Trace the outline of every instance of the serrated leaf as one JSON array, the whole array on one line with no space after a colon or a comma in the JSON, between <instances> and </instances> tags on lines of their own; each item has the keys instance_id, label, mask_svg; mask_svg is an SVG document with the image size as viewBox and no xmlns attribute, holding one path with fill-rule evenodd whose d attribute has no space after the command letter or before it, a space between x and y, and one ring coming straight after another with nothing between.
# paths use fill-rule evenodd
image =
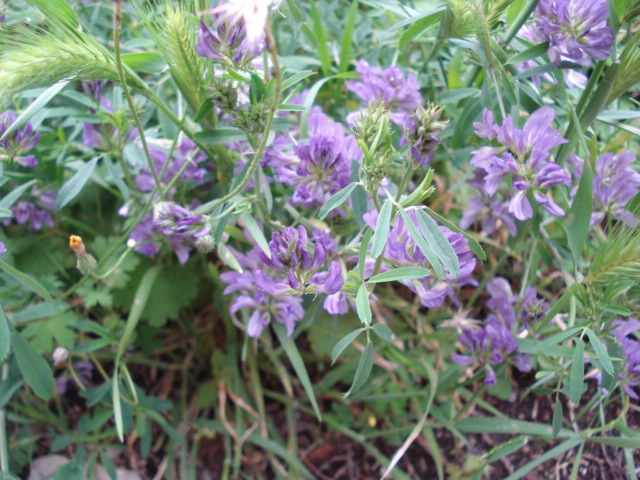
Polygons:
<instances>
[{"instance_id":1,"label":"serrated leaf","mask_svg":"<svg viewBox=\"0 0 640 480\"><path fill-rule=\"evenodd\" d=\"M430 246L447 269L457 278L460 274L460 269L458 256L446 236L431 217L420 208L416 212L417 219L426 239Z\"/></svg>"},{"instance_id":2,"label":"serrated leaf","mask_svg":"<svg viewBox=\"0 0 640 480\"><path fill-rule=\"evenodd\" d=\"M76 315L73 311L67 311L55 315L45 319L29 323L22 331L22 335L26 338L30 339L32 345L38 353L52 352L54 345L54 338L58 345L68 349L73 348L76 337L74 329L77 323L78 319Z\"/></svg>"},{"instance_id":3,"label":"serrated leaf","mask_svg":"<svg viewBox=\"0 0 640 480\"><path fill-rule=\"evenodd\" d=\"M56 199L56 205L58 209L61 209L74 199L80 192L83 188L93 172L99 159L98 156L89 161L68 180L60 189Z\"/></svg>"},{"instance_id":4,"label":"serrated leaf","mask_svg":"<svg viewBox=\"0 0 640 480\"><path fill-rule=\"evenodd\" d=\"M372 258L377 258L383 251L386 244L390 224L393 205L391 199L386 199L382 206L379 213L373 238L371 254Z\"/></svg>"},{"instance_id":5,"label":"serrated leaf","mask_svg":"<svg viewBox=\"0 0 640 480\"><path fill-rule=\"evenodd\" d=\"M374 352L373 344L369 341L366 345L357 367L352 385L348 391L343 396L347 397L357 392L363 387L370 375L373 366Z\"/></svg>"},{"instance_id":6,"label":"serrated leaf","mask_svg":"<svg viewBox=\"0 0 640 480\"><path fill-rule=\"evenodd\" d=\"M361 284L358 290L356 297L356 309L359 317L362 322L368 326L371 322L372 318L372 314L370 305L369 300L369 293L365 284Z\"/></svg>"},{"instance_id":7,"label":"serrated leaf","mask_svg":"<svg viewBox=\"0 0 640 480\"><path fill-rule=\"evenodd\" d=\"M16 269L0 259L0 269L31 290L42 297L49 302L54 302L48 291L37 281L26 274Z\"/></svg>"},{"instance_id":8,"label":"serrated leaf","mask_svg":"<svg viewBox=\"0 0 640 480\"><path fill-rule=\"evenodd\" d=\"M329 199L321 209L318 215L318 219L322 220L333 210L341 205L347 200L352 192L358 184L355 181L338 192Z\"/></svg>"},{"instance_id":9,"label":"serrated leaf","mask_svg":"<svg viewBox=\"0 0 640 480\"><path fill-rule=\"evenodd\" d=\"M589 338L591 346L592 346L597 356L606 372L610 374L614 372L614 367L610 357L605 347L600 339L593 331L587 328L585 330Z\"/></svg>"},{"instance_id":10,"label":"serrated leaf","mask_svg":"<svg viewBox=\"0 0 640 480\"><path fill-rule=\"evenodd\" d=\"M273 329L275 331L279 341L288 357L297 375L299 380L305 391L317 416L318 420L322 420L320 411L317 402L311 381L309 377L303 360L294 341L287 336L286 327L278 322L272 322Z\"/></svg>"},{"instance_id":11,"label":"serrated leaf","mask_svg":"<svg viewBox=\"0 0 640 480\"><path fill-rule=\"evenodd\" d=\"M380 273L372 277L367 280L368 283L377 283L395 281L416 279L425 277L431 275L431 270L420 267L402 267Z\"/></svg>"},{"instance_id":12,"label":"serrated leaf","mask_svg":"<svg viewBox=\"0 0 640 480\"><path fill-rule=\"evenodd\" d=\"M366 328L362 327L355 330L344 337L336 343L331 353L332 363L332 366L338 358L342 353Z\"/></svg>"},{"instance_id":13,"label":"serrated leaf","mask_svg":"<svg viewBox=\"0 0 640 480\"><path fill-rule=\"evenodd\" d=\"M386 325L381 323L377 323L373 325L373 329L377 336L384 340L388 342L393 342L393 333L391 329Z\"/></svg>"},{"instance_id":14,"label":"serrated leaf","mask_svg":"<svg viewBox=\"0 0 640 480\"><path fill-rule=\"evenodd\" d=\"M34 349L27 340L14 329L12 327L10 334L13 351L20 370L26 383L28 384L36 395L44 400L49 400L54 396L55 390L54 378L50 367L47 361L38 353Z\"/></svg>"},{"instance_id":15,"label":"serrated leaf","mask_svg":"<svg viewBox=\"0 0 640 480\"><path fill-rule=\"evenodd\" d=\"M573 362L571 367L569 388L570 394L570 399L572 404L577 405L579 402L582 394L584 375L584 345L582 339L578 338L576 340L576 346L574 351Z\"/></svg>"},{"instance_id":16,"label":"serrated leaf","mask_svg":"<svg viewBox=\"0 0 640 480\"><path fill-rule=\"evenodd\" d=\"M441 264L434 252L428 244L421 233L417 228L411 219L404 210L401 207L399 210L402 217L408 230L409 234L416 244L416 245L430 263L438 280L442 280L443 276L443 272Z\"/></svg>"}]
</instances>

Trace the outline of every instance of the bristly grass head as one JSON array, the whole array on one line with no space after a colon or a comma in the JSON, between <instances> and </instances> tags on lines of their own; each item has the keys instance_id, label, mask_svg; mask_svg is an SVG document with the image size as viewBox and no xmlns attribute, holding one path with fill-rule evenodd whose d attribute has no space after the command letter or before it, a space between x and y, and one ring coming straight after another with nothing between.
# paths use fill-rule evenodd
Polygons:
<instances>
[{"instance_id":1,"label":"bristly grass head","mask_svg":"<svg viewBox=\"0 0 640 480\"><path fill-rule=\"evenodd\" d=\"M620 56L620 67L609 95L608 102L609 103L621 96L637 83L640 81L640 32L636 32L633 38L625 47Z\"/></svg>"},{"instance_id":2,"label":"bristly grass head","mask_svg":"<svg viewBox=\"0 0 640 480\"><path fill-rule=\"evenodd\" d=\"M170 72L178 87L185 97L193 112L197 112L203 103L208 100L207 86L212 84L213 80L206 82L207 64L212 62L194 53L198 42L197 32L198 26L197 7L192 1L174 2L167 0L158 2L153 10L136 0L135 5L140 16L144 19L157 47L162 54L169 67Z\"/></svg>"},{"instance_id":3,"label":"bristly grass head","mask_svg":"<svg viewBox=\"0 0 640 480\"><path fill-rule=\"evenodd\" d=\"M631 228L622 222L620 222L601 245L592 262L585 282L594 285L605 285L614 280L630 280L640 285L640 225ZM629 208L637 218L640 213L640 197L636 196L630 203Z\"/></svg>"}]
</instances>

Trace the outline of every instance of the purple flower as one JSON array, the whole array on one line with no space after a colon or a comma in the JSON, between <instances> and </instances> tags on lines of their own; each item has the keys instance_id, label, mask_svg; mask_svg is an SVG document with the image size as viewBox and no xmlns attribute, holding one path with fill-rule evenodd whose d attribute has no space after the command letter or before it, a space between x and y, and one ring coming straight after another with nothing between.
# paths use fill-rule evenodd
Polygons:
<instances>
[{"instance_id":1,"label":"purple flower","mask_svg":"<svg viewBox=\"0 0 640 480\"><path fill-rule=\"evenodd\" d=\"M35 197L35 201L29 201L21 198L15 205L9 208L13 214L13 218L8 218L3 221L4 226L8 226L14 221L18 224L29 224L30 230L35 231L40 231L45 225L52 229L55 225L51 212L57 210L55 203L57 192L50 190L42 192L36 187L31 190L31 194Z\"/></svg>"},{"instance_id":2,"label":"purple flower","mask_svg":"<svg viewBox=\"0 0 640 480\"><path fill-rule=\"evenodd\" d=\"M634 318L630 318L625 321L618 320L613 322L616 327L612 332L621 344L623 348L623 360L622 367L618 376L618 380L621 384L626 394L631 398L635 400L640 400L640 397L634 389L640 384L640 343L635 339L629 337L630 334L640 328L640 322Z\"/></svg>"},{"instance_id":3,"label":"purple flower","mask_svg":"<svg viewBox=\"0 0 640 480\"><path fill-rule=\"evenodd\" d=\"M38 143L40 136L39 132L33 133L33 128L30 122L27 122L25 126L21 129L18 128L0 142L0 159L5 156L9 159L13 160L26 167L30 168L35 167L38 163L34 155L25 155ZM0 137L2 137L16 119L15 111L6 111L0 114Z\"/></svg>"},{"instance_id":4,"label":"purple flower","mask_svg":"<svg viewBox=\"0 0 640 480\"><path fill-rule=\"evenodd\" d=\"M440 119L443 108L433 104L429 104L426 110L419 105L417 110L405 118L403 143L409 145L411 154L415 165L423 166L430 162L440 141L440 132L447 126L448 122Z\"/></svg>"},{"instance_id":5,"label":"purple flower","mask_svg":"<svg viewBox=\"0 0 640 480\"><path fill-rule=\"evenodd\" d=\"M0 255L6 253L7 250L5 244L2 242L0 242Z\"/></svg>"},{"instance_id":6,"label":"purple flower","mask_svg":"<svg viewBox=\"0 0 640 480\"><path fill-rule=\"evenodd\" d=\"M414 75L409 74L405 77L402 71L395 66L384 70L378 67L370 66L365 60L360 59L355 69L360 75L360 81L347 81L347 88L361 98L364 105L373 104L384 104L391 113L392 120L397 124L402 126L407 115L417 109L423 102L418 81ZM351 114L349 123L355 122L355 117ZM355 116L360 116L358 111Z\"/></svg>"},{"instance_id":7,"label":"purple flower","mask_svg":"<svg viewBox=\"0 0 640 480\"><path fill-rule=\"evenodd\" d=\"M635 161L635 156L631 151L627 150L615 155L611 152L601 155L596 161L593 182L593 189L594 211L591 218L591 227L600 224L607 214L619 219L632 228L639 224L634 214L625 208L628 203L640 190L640 174L631 166ZM575 177L582 178L583 160L572 154L567 161L574 166Z\"/></svg>"},{"instance_id":8,"label":"purple flower","mask_svg":"<svg viewBox=\"0 0 640 480\"><path fill-rule=\"evenodd\" d=\"M92 363L87 361L74 362L72 368L76 370L77 378L84 387L89 387L94 368ZM72 377L65 373L56 378L56 388L59 395L65 395L68 389L68 385Z\"/></svg>"},{"instance_id":9,"label":"purple flower","mask_svg":"<svg viewBox=\"0 0 640 480\"><path fill-rule=\"evenodd\" d=\"M471 365L477 363L483 365L486 371L485 384L492 386L496 384L497 380L493 366L502 364L510 360L520 371L526 371L530 368L529 361L529 356L515 355L517 344L509 329L502 322L488 319L484 327L478 330L467 329L458 337L467 354L455 354L451 356L452 361L460 365Z\"/></svg>"},{"instance_id":10,"label":"purple flower","mask_svg":"<svg viewBox=\"0 0 640 480\"><path fill-rule=\"evenodd\" d=\"M283 228L282 233L274 232L269 246L270 250L270 258L261 253L262 262L269 270L261 269L256 270L256 283L258 290L271 295L300 295L310 293L324 293L329 295L334 294L342 288L344 281L342 277L340 264L336 261L330 262L328 271L319 272L325 264L326 252L323 243L309 240L306 229L302 226ZM313 245L313 253L308 249Z\"/></svg>"},{"instance_id":11,"label":"purple flower","mask_svg":"<svg viewBox=\"0 0 640 480\"><path fill-rule=\"evenodd\" d=\"M553 148L562 143L566 143L557 130L551 127L555 114L551 107L542 107L529 116L523 129L515 128L513 118L509 115L500 126L493 123L493 115L486 110L483 114L483 122L474 124L477 134L481 137L495 139L503 145L502 147L485 146L473 152L471 164L484 172L484 192L492 198L497 192L504 179L511 176L511 185L514 193L509 202L509 212L519 220L525 220L533 216L533 209L527 197L527 190L532 189L534 198L545 210L556 216L561 216L565 213L550 197L543 194L544 190L561 183L571 185L570 175L561 167L548 159Z\"/></svg>"},{"instance_id":12,"label":"purple flower","mask_svg":"<svg viewBox=\"0 0 640 480\"><path fill-rule=\"evenodd\" d=\"M592 58L598 60L605 60L609 57L614 39L612 31L606 21L609 15L606 0L540 0L534 14L536 21L537 37L543 42L549 42L548 53L550 60L558 64L563 60L573 61L586 66L590 65Z\"/></svg>"},{"instance_id":13,"label":"purple flower","mask_svg":"<svg viewBox=\"0 0 640 480\"><path fill-rule=\"evenodd\" d=\"M252 337L260 336L273 317L278 322L286 326L288 335L291 336L294 330L296 322L302 320L304 313L302 306L302 298L295 296L287 295L273 296L260 291L256 288L256 274L263 266L262 253L258 248L254 248L244 255L234 251L235 256L242 268L242 272L232 271L226 272L220 275L221 280L227 284L223 294L240 293L232 302L231 314L243 309L247 309L249 313L249 320L247 324L247 334Z\"/></svg>"},{"instance_id":14,"label":"purple flower","mask_svg":"<svg viewBox=\"0 0 640 480\"><path fill-rule=\"evenodd\" d=\"M211 27L208 27L204 20L200 20L199 42L195 50L197 54L213 61L225 63L231 66L235 64L246 65L254 58L262 53L266 47L265 36L263 32L251 32L247 30L247 23L243 17L235 18L227 8L234 2L224 1L219 3L212 9L211 20Z\"/></svg>"},{"instance_id":15,"label":"purple flower","mask_svg":"<svg viewBox=\"0 0 640 480\"><path fill-rule=\"evenodd\" d=\"M270 155L269 159L280 182L296 188L290 202L296 205L314 208L324 205L329 198L350 183L351 171L351 161L360 159L362 154L353 136L346 136L342 125L333 121L321 112L319 108L315 108L309 118L309 130L310 136L307 144L299 143L293 147L294 156L283 153Z\"/></svg>"}]
</instances>

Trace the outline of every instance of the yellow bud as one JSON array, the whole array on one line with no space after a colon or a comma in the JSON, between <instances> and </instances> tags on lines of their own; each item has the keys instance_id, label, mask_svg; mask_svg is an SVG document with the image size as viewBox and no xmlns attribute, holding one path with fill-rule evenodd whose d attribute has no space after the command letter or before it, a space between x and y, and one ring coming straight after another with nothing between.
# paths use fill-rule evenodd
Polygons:
<instances>
[{"instance_id":1,"label":"yellow bud","mask_svg":"<svg viewBox=\"0 0 640 480\"><path fill-rule=\"evenodd\" d=\"M70 236L69 245L76 255L82 255L85 251L85 247L82 238L78 236L72 235Z\"/></svg>"}]
</instances>

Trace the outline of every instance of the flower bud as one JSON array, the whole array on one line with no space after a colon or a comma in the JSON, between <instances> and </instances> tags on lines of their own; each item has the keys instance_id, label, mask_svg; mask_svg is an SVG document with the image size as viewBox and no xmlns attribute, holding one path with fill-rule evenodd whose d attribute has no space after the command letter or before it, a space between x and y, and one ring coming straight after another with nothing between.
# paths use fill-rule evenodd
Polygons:
<instances>
[{"instance_id":1,"label":"flower bud","mask_svg":"<svg viewBox=\"0 0 640 480\"><path fill-rule=\"evenodd\" d=\"M88 275L93 273L97 266L97 261L92 255L86 252L86 249L81 237L73 235L70 238L70 246L76 255L77 259L77 267L83 275Z\"/></svg>"},{"instance_id":2,"label":"flower bud","mask_svg":"<svg viewBox=\"0 0 640 480\"><path fill-rule=\"evenodd\" d=\"M68 359L69 353L67 349L62 347L57 347L54 351L52 355L52 358L55 366L62 364L64 362Z\"/></svg>"},{"instance_id":3,"label":"flower bud","mask_svg":"<svg viewBox=\"0 0 640 480\"><path fill-rule=\"evenodd\" d=\"M426 109L421 106L411 115L406 118L404 128L405 140L409 147L411 155L415 165L426 165L432 158L436 148L440 140L440 132L447 126L449 121L439 119L444 108L433 103L429 103Z\"/></svg>"}]
</instances>

